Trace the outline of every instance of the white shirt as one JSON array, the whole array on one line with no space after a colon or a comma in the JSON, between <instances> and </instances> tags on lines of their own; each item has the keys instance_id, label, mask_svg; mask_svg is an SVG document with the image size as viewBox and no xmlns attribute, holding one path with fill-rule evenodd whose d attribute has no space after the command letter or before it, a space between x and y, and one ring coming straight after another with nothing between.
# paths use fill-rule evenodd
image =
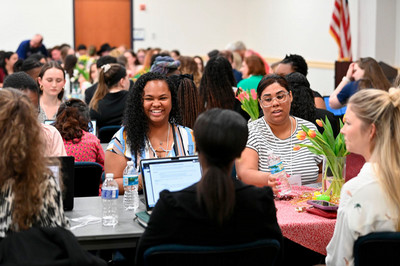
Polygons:
<instances>
[{"instance_id":1,"label":"white shirt","mask_svg":"<svg viewBox=\"0 0 400 266\"><path fill-rule=\"evenodd\" d=\"M367 235L372 232L395 231L395 227L396 217L391 209L388 208L389 204L375 174L371 163L366 162L357 176L346 183L342 188L337 220L333 237L327 247L326 265L333 265L337 266L344 265L354 265L353 247L356 240L361 236Z\"/></svg>"}]
</instances>

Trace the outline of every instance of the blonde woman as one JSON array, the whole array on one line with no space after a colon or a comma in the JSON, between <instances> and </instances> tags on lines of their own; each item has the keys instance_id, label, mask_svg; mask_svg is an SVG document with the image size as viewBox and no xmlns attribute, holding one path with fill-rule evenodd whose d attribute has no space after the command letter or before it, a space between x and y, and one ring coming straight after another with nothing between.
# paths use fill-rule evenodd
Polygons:
<instances>
[{"instance_id":1,"label":"blonde woman","mask_svg":"<svg viewBox=\"0 0 400 266\"><path fill-rule=\"evenodd\" d=\"M123 112L125 107L125 103L127 99L130 82L125 67L119 64L106 64L101 67L99 74L99 80L98 87L93 96L89 104L90 112L90 116L92 120L97 120L97 125L99 128L110 125L121 125L122 123Z\"/></svg>"},{"instance_id":2,"label":"blonde woman","mask_svg":"<svg viewBox=\"0 0 400 266\"><path fill-rule=\"evenodd\" d=\"M10 89L2 89L0 93L0 148L1 152L0 161L0 199L0 238L6 237L11 231L19 231L28 229L33 226L48 227L68 227L68 222L63 210L62 196L56 181L47 167L48 159L45 155L45 142L42 133L42 129L37 119L37 111L27 96L16 90Z\"/></svg>"},{"instance_id":3,"label":"blonde woman","mask_svg":"<svg viewBox=\"0 0 400 266\"><path fill-rule=\"evenodd\" d=\"M358 176L347 182L342 189L338 214L334 235L327 248L326 265L354 265L353 250L354 242L360 237L372 232L385 231L400 231L400 117L400 90L392 88L388 91L373 89L361 90L350 98L345 118L345 124L341 131L344 135L347 148L350 152L362 155L366 161Z\"/></svg>"}]
</instances>

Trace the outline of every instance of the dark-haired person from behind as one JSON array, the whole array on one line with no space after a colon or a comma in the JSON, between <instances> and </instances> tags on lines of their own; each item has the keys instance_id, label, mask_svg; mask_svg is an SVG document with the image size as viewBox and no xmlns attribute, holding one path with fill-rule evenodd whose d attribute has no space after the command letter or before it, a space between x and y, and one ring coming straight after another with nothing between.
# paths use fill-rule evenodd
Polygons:
<instances>
[{"instance_id":1,"label":"dark-haired person from behind","mask_svg":"<svg viewBox=\"0 0 400 266\"><path fill-rule=\"evenodd\" d=\"M302 56L295 54L289 54L291 55L286 55L284 59L280 62L276 68L275 73L284 76L289 74L293 72L298 72L304 75L305 76L307 76L308 72L308 66L305 60ZM313 90L313 94L316 107L322 109L326 109L325 103L323 98L318 92Z\"/></svg>"},{"instance_id":2,"label":"dark-haired person from behind","mask_svg":"<svg viewBox=\"0 0 400 266\"><path fill-rule=\"evenodd\" d=\"M60 133L63 139L64 145L68 156L72 156L75 158L75 162L96 162L103 166L104 166L104 152L99 140L96 136L89 132L90 129L89 124L91 120L88 106L81 100L72 98L60 105L56 117L54 125Z\"/></svg>"},{"instance_id":3,"label":"dark-haired person from behind","mask_svg":"<svg viewBox=\"0 0 400 266\"><path fill-rule=\"evenodd\" d=\"M160 193L160 198L152 213L147 227L138 244L136 256L137 264L142 265L144 251L153 246L170 243L177 244L204 246L219 246L246 243L267 238L273 238L282 243L282 235L277 221L272 189L268 187L258 188L245 184L238 180L231 178L232 167L235 159L239 157L246 145L248 134L247 122L237 113L231 110L215 108L207 111L200 115L196 121L194 131L200 163L202 168L202 177L199 182L187 188L177 192L172 192L165 190Z\"/></svg>"}]
</instances>

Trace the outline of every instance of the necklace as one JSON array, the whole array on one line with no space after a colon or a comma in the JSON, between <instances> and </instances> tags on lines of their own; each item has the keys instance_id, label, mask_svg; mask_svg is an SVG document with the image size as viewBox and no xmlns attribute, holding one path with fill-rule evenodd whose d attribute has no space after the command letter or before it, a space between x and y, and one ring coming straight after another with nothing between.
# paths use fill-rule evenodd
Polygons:
<instances>
[{"instance_id":1,"label":"necklace","mask_svg":"<svg viewBox=\"0 0 400 266\"><path fill-rule=\"evenodd\" d=\"M165 152L167 157L168 153L172 150L168 149L169 141L170 127L170 123L168 123L168 129L166 141L167 147L167 149L164 149L162 146L163 142L161 140L160 143L160 147L158 147L162 150L155 150L152 145L151 142L147 136L147 142L149 146L150 149L152 150L155 157L158 158L157 151L158 153Z\"/></svg>"}]
</instances>

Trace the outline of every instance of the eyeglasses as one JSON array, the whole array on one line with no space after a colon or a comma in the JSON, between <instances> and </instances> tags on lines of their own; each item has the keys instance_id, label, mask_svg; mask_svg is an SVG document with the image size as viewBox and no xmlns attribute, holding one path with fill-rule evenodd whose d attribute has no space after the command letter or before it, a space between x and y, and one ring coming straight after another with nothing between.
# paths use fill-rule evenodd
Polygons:
<instances>
[{"instance_id":1,"label":"eyeglasses","mask_svg":"<svg viewBox=\"0 0 400 266\"><path fill-rule=\"evenodd\" d=\"M273 101L275 100L279 103L283 103L287 101L289 93L290 92L279 93L276 97L266 97L261 99L261 104L264 108L273 106Z\"/></svg>"}]
</instances>

